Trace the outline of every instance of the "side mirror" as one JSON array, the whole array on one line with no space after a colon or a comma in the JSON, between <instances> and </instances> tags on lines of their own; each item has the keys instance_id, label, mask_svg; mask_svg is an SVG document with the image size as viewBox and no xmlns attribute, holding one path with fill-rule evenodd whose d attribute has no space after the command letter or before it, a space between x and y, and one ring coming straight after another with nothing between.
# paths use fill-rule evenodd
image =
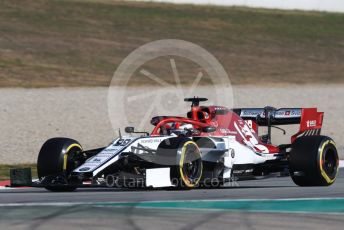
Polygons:
<instances>
[{"instance_id":1,"label":"side mirror","mask_svg":"<svg viewBox=\"0 0 344 230\"><path fill-rule=\"evenodd\" d=\"M211 126L207 126L207 127L202 128L202 132L211 133L211 132L215 132L216 131L216 127Z\"/></svg>"},{"instance_id":2,"label":"side mirror","mask_svg":"<svg viewBox=\"0 0 344 230\"><path fill-rule=\"evenodd\" d=\"M134 127L125 127L125 132L128 133L134 133L135 131L134 132Z\"/></svg>"}]
</instances>

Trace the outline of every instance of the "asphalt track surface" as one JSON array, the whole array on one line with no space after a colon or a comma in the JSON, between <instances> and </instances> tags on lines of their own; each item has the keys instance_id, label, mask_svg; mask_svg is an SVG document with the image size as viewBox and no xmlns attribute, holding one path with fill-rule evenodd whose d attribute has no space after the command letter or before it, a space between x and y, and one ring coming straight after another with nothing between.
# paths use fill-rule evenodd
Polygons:
<instances>
[{"instance_id":1,"label":"asphalt track surface","mask_svg":"<svg viewBox=\"0 0 344 230\"><path fill-rule=\"evenodd\" d=\"M0 229L139 229L276 229L343 229L344 219L344 198L344 181L344 170L341 169L335 184L329 187L316 187L304 188L295 186L289 177L249 181L240 181L231 187L218 189L198 189L185 191L167 190L139 190L99 189L80 189L75 192L61 193L52 193L40 188L18 189L8 189L0 190ZM239 207L234 210L233 205Z\"/></svg>"}]
</instances>

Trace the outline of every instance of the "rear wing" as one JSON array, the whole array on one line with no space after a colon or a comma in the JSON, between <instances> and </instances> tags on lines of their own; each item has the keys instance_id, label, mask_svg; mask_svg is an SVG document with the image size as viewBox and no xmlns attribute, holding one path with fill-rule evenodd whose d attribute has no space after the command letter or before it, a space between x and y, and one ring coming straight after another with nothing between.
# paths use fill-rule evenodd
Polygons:
<instances>
[{"instance_id":1,"label":"rear wing","mask_svg":"<svg viewBox=\"0 0 344 230\"><path fill-rule=\"evenodd\" d=\"M271 121L271 125L284 125L299 124L301 121L302 113L302 109L300 108L282 108L276 110L272 113L273 118ZM239 109L233 109L234 112L239 115L242 119L246 120L250 120L255 121L257 125L262 126L266 126L268 122L265 113L265 109L263 108L241 108Z\"/></svg>"},{"instance_id":2,"label":"rear wing","mask_svg":"<svg viewBox=\"0 0 344 230\"><path fill-rule=\"evenodd\" d=\"M275 109L270 112L270 125L285 125L300 124L299 130L296 134L291 137L291 142L295 142L295 139L301 136L314 135L320 135L322 126L324 113L322 112L318 112L316 108L283 108L279 109ZM251 127L257 131L257 126L268 126L268 117L265 113L266 109L262 108L239 108L232 110L244 120L250 121Z\"/></svg>"}]
</instances>

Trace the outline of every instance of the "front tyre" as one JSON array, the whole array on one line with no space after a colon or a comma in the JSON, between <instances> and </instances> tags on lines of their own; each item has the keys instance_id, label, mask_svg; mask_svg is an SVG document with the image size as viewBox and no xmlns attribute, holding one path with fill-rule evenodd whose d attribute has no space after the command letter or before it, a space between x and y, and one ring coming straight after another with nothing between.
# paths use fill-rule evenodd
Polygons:
<instances>
[{"instance_id":1,"label":"front tyre","mask_svg":"<svg viewBox=\"0 0 344 230\"><path fill-rule=\"evenodd\" d=\"M37 171L39 179L43 184L48 184L45 187L47 190L57 192L74 191L76 187L68 184L68 178L73 170L81 164L80 159L79 153L82 152L82 148L80 144L76 141L72 139L66 138L52 138L45 142L42 147L39 153L37 163Z\"/></svg>"},{"instance_id":2,"label":"front tyre","mask_svg":"<svg viewBox=\"0 0 344 230\"><path fill-rule=\"evenodd\" d=\"M305 136L297 139L295 141L292 145L292 149L290 154L289 163L290 174L294 183L300 186L328 186L334 183L338 172L339 160L337 150L334 142L331 138L324 136Z\"/></svg>"},{"instance_id":3,"label":"front tyre","mask_svg":"<svg viewBox=\"0 0 344 230\"><path fill-rule=\"evenodd\" d=\"M156 162L161 165L166 166L166 165L170 166L170 176L172 184L179 188L186 188L190 189L198 186L202 176L203 166L201 157L201 153L196 143L188 138L181 138L171 138L163 141L159 146L157 151Z\"/></svg>"}]
</instances>

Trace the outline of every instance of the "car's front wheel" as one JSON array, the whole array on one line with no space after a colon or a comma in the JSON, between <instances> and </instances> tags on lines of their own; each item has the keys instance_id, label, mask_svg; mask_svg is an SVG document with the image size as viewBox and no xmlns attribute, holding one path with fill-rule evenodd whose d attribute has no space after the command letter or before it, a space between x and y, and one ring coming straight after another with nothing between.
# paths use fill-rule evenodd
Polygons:
<instances>
[{"instance_id":1,"label":"car's front wheel","mask_svg":"<svg viewBox=\"0 0 344 230\"><path fill-rule=\"evenodd\" d=\"M73 191L77 188L76 187L68 183L68 177L73 170L81 164L80 159L80 152L82 152L82 148L80 144L76 141L72 139L66 138L53 138L46 141L43 145L38 155L37 168L38 177L47 190L56 192Z\"/></svg>"},{"instance_id":2,"label":"car's front wheel","mask_svg":"<svg viewBox=\"0 0 344 230\"><path fill-rule=\"evenodd\" d=\"M166 166L170 166L170 173L171 181L176 187L183 188L194 188L198 186L202 176L203 166L201 157L201 153L196 143L188 138L181 138L172 138L165 140L160 144L158 148L156 157L156 161L159 165Z\"/></svg>"}]
</instances>

